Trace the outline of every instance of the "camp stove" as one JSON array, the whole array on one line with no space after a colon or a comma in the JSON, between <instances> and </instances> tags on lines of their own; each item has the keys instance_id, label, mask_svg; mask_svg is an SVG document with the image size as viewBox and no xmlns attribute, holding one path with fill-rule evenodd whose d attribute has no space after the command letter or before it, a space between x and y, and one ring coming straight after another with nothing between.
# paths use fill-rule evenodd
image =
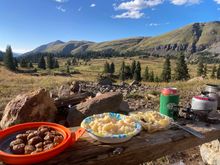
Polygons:
<instances>
[{"instance_id":1,"label":"camp stove","mask_svg":"<svg viewBox=\"0 0 220 165\"><path fill-rule=\"evenodd\" d=\"M181 117L186 118L184 119L195 121L202 121L206 122L208 118L208 115L210 111L204 110L198 110L192 109L192 108L191 104L188 104L186 108L182 109L181 113L182 111L182 113Z\"/></svg>"}]
</instances>

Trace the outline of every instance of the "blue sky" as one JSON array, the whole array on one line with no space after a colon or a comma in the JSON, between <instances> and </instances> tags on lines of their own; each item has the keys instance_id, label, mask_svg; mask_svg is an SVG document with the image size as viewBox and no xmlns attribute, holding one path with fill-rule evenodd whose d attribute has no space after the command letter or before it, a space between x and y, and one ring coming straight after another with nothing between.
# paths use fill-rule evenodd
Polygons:
<instances>
[{"instance_id":1,"label":"blue sky","mask_svg":"<svg viewBox=\"0 0 220 165\"><path fill-rule=\"evenodd\" d=\"M40 45L57 40L67 41L72 40L88 40L97 42L136 36L154 36L162 34L194 22L201 22L216 21L220 20L220 0L0 0L0 50L4 50L7 44L11 45L14 52L22 53L33 49Z\"/></svg>"}]
</instances>

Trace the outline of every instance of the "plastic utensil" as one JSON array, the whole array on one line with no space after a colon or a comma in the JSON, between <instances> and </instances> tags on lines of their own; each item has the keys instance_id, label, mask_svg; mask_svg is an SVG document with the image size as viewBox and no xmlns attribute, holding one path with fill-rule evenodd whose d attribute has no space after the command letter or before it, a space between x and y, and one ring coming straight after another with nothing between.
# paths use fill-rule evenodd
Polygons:
<instances>
[{"instance_id":1,"label":"plastic utensil","mask_svg":"<svg viewBox=\"0 0 220 165\"><path fill-rule=\"evenodd\" d=\"M82 136L86 129L80 128L74 132L72 132L67 128L61 125L53 123L45 122L31 122L29 123L19 124L8 128L4 130L0 131L0 161L2 161L8 164L32 164L41 162L50 159L59 154L67 148L71 146L73 144ZM62 135L64 139L63 140L60 144L53 148L49 150L41 152L35 154L19 155L13 154L10 152L9 145L12 140L14 140L16 135L20 133L24 132L27 130L35 129L41 126L47 126L56 130Z\"/></svg>"}]
</instances>

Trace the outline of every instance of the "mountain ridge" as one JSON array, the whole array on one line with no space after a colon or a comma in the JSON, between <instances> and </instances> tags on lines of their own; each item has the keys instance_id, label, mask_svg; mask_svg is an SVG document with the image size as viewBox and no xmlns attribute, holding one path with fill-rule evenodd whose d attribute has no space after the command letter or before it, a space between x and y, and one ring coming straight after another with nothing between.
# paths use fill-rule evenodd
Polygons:
<instances>
[{"instance_id":1,"label":"mountain ridge","mask_svg":"<svg viewBox=\"0 0 220 165\"><path fill-rule=\"evenodd\" d=\"M206 51L212 53L220 53L220 48L218 48L220 45L220 21L211 21L213 22L201 23L193 23L164 34L158 36L152 37L138 37L126 38L109 41L100 42L84 41L72 41L64 42L59 40L46 44L40 46L30 52L26 53L22 55L28 56L30 54L47 52L45 53L63 54L67 55L86 54L89 52L101 52L108 53L115 52L120 54L130 52L134 52L140 54L147 54L158 55L162 56L167 54L174 55L178 52L182 51L188 54L197 54Z\"/></svg>"}]
</instances>

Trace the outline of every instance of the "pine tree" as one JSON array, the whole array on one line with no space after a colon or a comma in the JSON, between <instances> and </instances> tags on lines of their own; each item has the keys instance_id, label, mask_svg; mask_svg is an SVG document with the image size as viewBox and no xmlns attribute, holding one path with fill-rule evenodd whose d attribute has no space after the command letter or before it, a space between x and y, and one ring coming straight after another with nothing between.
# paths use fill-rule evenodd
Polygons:
<instances>
[{"instance_id":1,"label":"pine tree","mask_svg":"<svg viewBox=\"0 0 220 165\"><path fill-rule=\"evenodd\" d=\"M150 82L154 82L154 72L152 70L149 75L149 80Z\"/></svg>"},{"instance_id":2,"label":"pine tree","mask_svg":"<svg viewBox=\"0 0 220 165\"><path fill-rule=\"evenodd\" d=\"M144 72L144 80L147 81L149 80L149 70L147 65Z\"/></svg>"},{"instance_id":3,"label":"pine tree","mask_svg":"<svg viewBox=\"0 0 220 165\"><path fill-rule=\"evenodd\" d=\"M170 59L171 58L167 57L164 63L162 72L161 76L161 80L167 82L169 82L171 79L171 68Z\"/></svg>"},{"instance_id":4,"label":"pine tree","mask_svg":"<svg viewBox=\"0 0 220 165\"><path fill-rule=\"evenodd\" d=\"M18 65L18 62L16 58L14 58L14 65L17 69Z\"/></svg>"},{"instance_id":5,"label":"pine tree","mask_svg":"<svg viewBox=\"0 0 220 165\"><path fill-rule=\"evenodd\" d=\"M220 63L217 70L216 78L219 79L220 79Z\"/></svg>"},{"instance_id":6,"label":"pine tree","mask_svg":"<svg viewBox=\"0 0 220 165\"><path fill-rule=\"evenodd\" d=\"M68 59L66 64L70 66L71 65L71 61L72 60ZM85 59L84 60L85 62Z\"/></svg>"},{"instance_id":7,"label":"pine tree","mask_svg":"<svg viewBox=\"0 0 220 165\"><path fill-rule=\"evenodd\" d=\"M132 79L132 75L130 66L128 65L125 66L125 72L124 70L125 74L125 79Z\"/></svg>"},{"instance_id":8,"label":"pine tree","mask_svg":"<svg viewBox=\"0 0 220 165\"><path fill-rule=\"evenodd\" d=\"M123 60L120 70L119 79L123 81L125 80L125 62Z\"/></svg>"},{"instance_id":9,"label":"pine tree","mask_svg":"<svg viewBox=\"0 0 220 165\"><path fill-rule=\"evenodd\" d=\"M13 54L12 51L11 46L7 46L6 49L6 51L3 57L4 65L6 68L12 71L15 71L16 69L15 65L14 64Z\"/></svg>"},{"instance_id":10,"label":"pine tree","mask_svg":"<svg viewBox=\"0 0 220 165\"><path fill-rule=\"evenodd\" d=\"M216 73L217 69L215 64L212 69L211 77L212 79L216 78Z\"/></svg>"},{"instance_id":11,"label":"pine tree","mask_svg":"<svg viewBox=\"0 0 220 165\"><path fill-rule=\"evenodd\" d=\"M154 80L154 82L160 82L160 80L158 76L156 76Z\"/></svg>"},{"instance_id":12,"label":"pine tree","mask_svg":"<svg viewBox=\"0 0 220 165\"><path fill-rule=\"evenodd\" d=\"M48 54L47 57L47 68L52 69L53 69L54 64L52 63L54 62L53 58L51 54Z\"/></svg>"},{"instance_id":13,"label":"pine tree","mask_svg":"<svg viewBox=\"0 0 220 165\"><path fill-rule=\"evenodd\" d=\"M69 64L68 66L67 64L66 73L68 73L69 75L70 71Z\"/></svg>"},{"instance_id":14,"label":"pine tree","mask_svg":"<svg viewBox=\"0 0 220 165\"><path fill-rule=\"evenodd\" d=\"M141 65L139 61L138 61L136 65L136 67L134 73L134 78L133 76L134 80L139 81L141 81Z\"/></svg>"},{"instance_id":15,"label":"pine tree","mask_svg":"<svg viewBox=\"0 0 220 165\"><path fill-rule=\"evenodd\" d=\"M54 60L54 64L53 68L59 68L59 63L57 59Z\"/></svg>"},{"instance_id":16,"label":"pine tree","mask_svg":"<svg viewBox=\"0 0 220 165\"><path fill-rule=\"evenodd\" d=\"M188 68L186 63L184 54L182 52L178 57L177 62L176 60L176 65L174 79L177 80L184 81L182 80L187 80L191 77L190 76L188 72Z\"/></svg>"},{"instance_id":17,"label":"pine tree","mask_svg":"<svg viewBox=\"0 0 220 165\"><path fill-rule=\"evenodd\" d=\"M197 76L201 76L204 75L204 67L203 60L201 59L198 64L197 71Z\"/></svg>"},{"instance_id":18,"label":"pine tree","mask_svg":"<svg viewBox=\"0 0 220 165\"><path fill-rule=\"evenodd\" d=\"M133 60L131 66L131 70L132 76L133 78L134 74L136 66L136 62L137 61Z\"/></svg>"},{"instance_id":19,"label":"pine tree","mask_svg":"<svg viewBox=\"0 0 220 165\"><path fill-rule=\"evenodd\" d=\"M33 65L31 61L28 63L28 67L30 68L33 68Z\"/></svg>"},{"instance_id":20,"label":"pine tree","mask_svg":"<svg viewBox=\"0 0 220 165\"><path fill-rule=\"evenodd\" d=\"M115 66L113 62L110 64L110 73L113 74L115 73Z\"/></svg>"},{"instance_id":21,"label":"pine tree","mask_svg":"<svg viewBox=\"0 0 220 165\"><path fill-rule=\"evenodd\" d=\"M27 68L28 66L28 62L23 58L22 60L21 58L20 67Z\"/></svg>"},{"instance_id":22,"label":"pine tree","mask_svg":"<svg viewBox=\"0 0 220 165\"><path fill-rule=\"evenodd\" d=\"M105 62L104 67L104 73L110 73L110 66L108 62Z\"/></svg>"},{"instance_id":23,"label":"pine tree","mask_svg":"<svg viewBox=\"0 0 220 165\"><path fill-rule=\"evenodd\" d=\"M204 67L204 71L203 76L206 77L207 77L207 64L205 64Z\"/></svg>"},{"instance_id":24,"label":"pine tree","mask_svg":"<svg viewBox=\"0 0 220 165\"><path fill-rule=\"evenodd\" d=\"M46 69L46 64L43 54L40 58L39 62L38 63L38 68L45 69Z\"/></svg>"}]
</instances>

